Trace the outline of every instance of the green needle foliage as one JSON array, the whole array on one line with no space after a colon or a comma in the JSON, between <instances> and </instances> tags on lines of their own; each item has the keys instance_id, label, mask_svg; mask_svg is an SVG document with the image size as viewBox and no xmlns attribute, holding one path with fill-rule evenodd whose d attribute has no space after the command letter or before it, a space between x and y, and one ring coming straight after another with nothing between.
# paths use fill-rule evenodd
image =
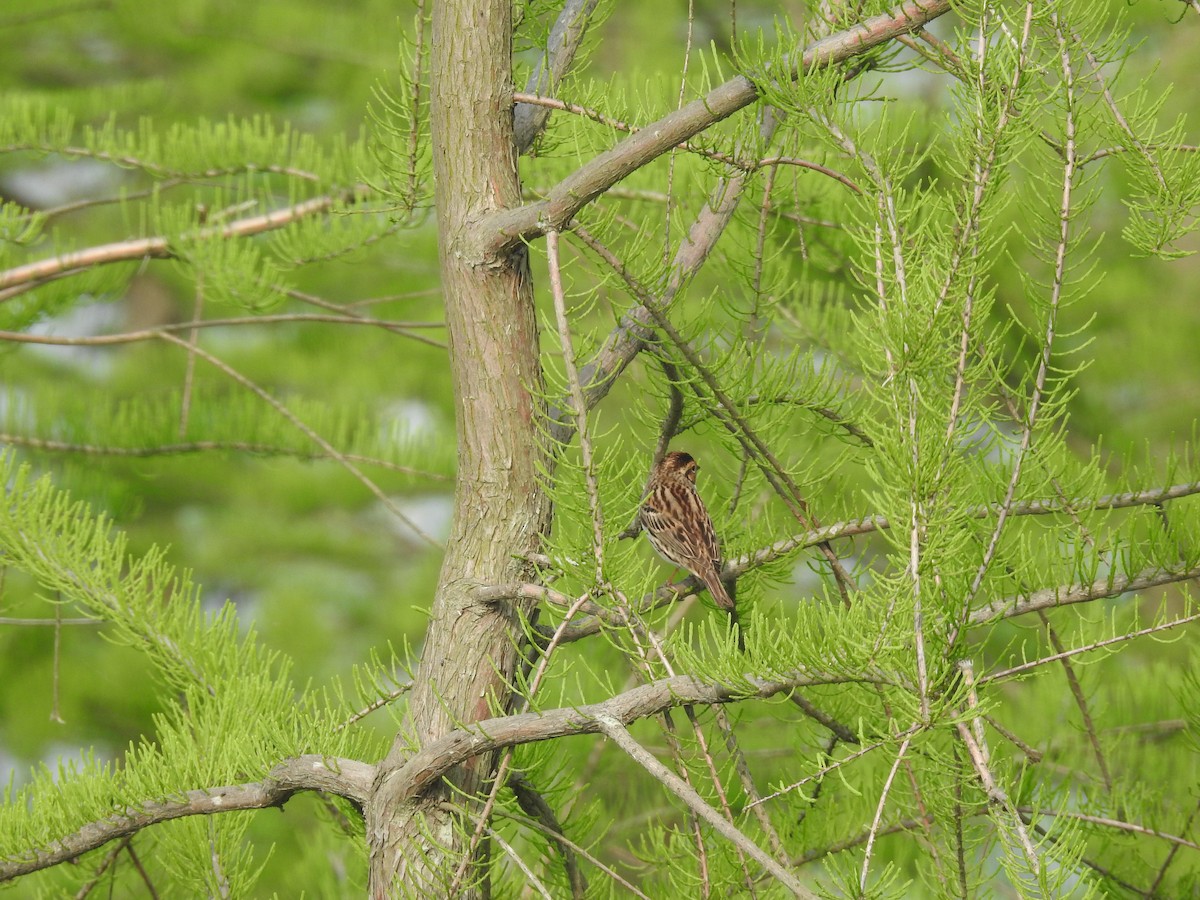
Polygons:
<instances>
[{"instance_id":1,"label":"green needle foliage","mask_svg":"<svg viewBox=\"0 0 1200 900\"><path fill-rule=\"evenodd\" d=\"M1188 897L1200 890L1200 732L1193 582L1200 574L1193 262L1200 175L1192 97L1169 88L1192 73L1194 10L1123 4L962 1L917 29L933 2L640 4L516 2L513 35L433 31L428 4L326 3L116 2L41 12L2 11L0 28L23 38L0 62L0 363L0 565L0 760L10 772L0 812L0 879L16 876L12 896L460 896ZM465 360L501 383L529 331L509 306L462 318L453 271L469 257L479 291L512 268L532 279L541 381L521 397L548 514L532 545L484 547L523 574L489 580L468 547L489 502L506 507L512 460L454 443L482 413L451 376ZM451 221L435 199L434 164L495 111L431 135L430 78L477 98L483 71L440 71L449 41L511 47L512 90L539 93L555 110L523 154L499 147L538 223L495 226L506 185L475 184L469 221ZM641 536L629 539L654 455L667 446L692 453L738 607L735 627L693 580L674 587ZM285 816L251 805L166 818L162 808L272 786L298 757L330 776L289 793ZM633 136L649 142L701 97L699 117L751 83L757 99L615 175ZM495 622L512 660L481 653L463 637L443 660L427 650L469 623ZM856 51L833 65L797 72L803 50L822 36ZM402 843L405 878L381 887L368 867ZM582 22L574 63L531 87ZM36 863L96 831L107 838L69 862ZM450 672L487 686L458 708ZM476 600L450 621L437 603L468 589ZM424 786L381 814L378 798L410 781ZM879 16L901 17L909 31L878 42ZM66 175L92 171L97 184L71 192ZM614 716L650 759L617 738ZM476 516L450 530L453 503Z\"/></svg>"}]
</instances>

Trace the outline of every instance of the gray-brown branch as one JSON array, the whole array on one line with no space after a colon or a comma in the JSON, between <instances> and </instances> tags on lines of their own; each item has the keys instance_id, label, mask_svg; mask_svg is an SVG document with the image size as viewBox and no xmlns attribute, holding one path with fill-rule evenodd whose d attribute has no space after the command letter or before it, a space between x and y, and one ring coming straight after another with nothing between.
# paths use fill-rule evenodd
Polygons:
<instances>
[{"instance_id":1,"label":"gray-brown branch","mask_svg":"<svg viewBox=\"0 0 1200 900\"><path fill-rule=\"evenodd\" d=\"M737 76L705 95L636 132L610 150L600 154L551 189L543 200L486 215L475 225L475 244L480 264L500 258L515 247L550 230L566 230L577 212L624 178L708 128L758 100L759 90L746 76ZM950 0L909 0L888 13L875 16L808 46L785 77L793 79L812 69L830 66L864 53L903 34L914 32L951 9Z\"/></svg>"},{"instance_id":2,"label":"gray-brown branch","mask_svg":"<svg viewBox=\"0 0 1200 900\"><path fill-rule=\"evenodd\" d=\"M30 851L23 856L0 860L0 883L72 860L109 842L135 833L154 824L194 815L209 815L223 812L280 807L298 791L318 791L342 796L361 806L367 799L375 770L372 765L349 759L331 759L315 755L307 755L287 760L274 767L261 782L188 791L171 799L145 802L86 825L73 834L57 840L50 847Z\"/></svg>"},{"instance_id":3,"label":"gray-brown branch","mask_svg":"<svg viewBox=\"0 0 1200 900\"><path fill-rule=\"evenodd\" d=\"M626 724L687 704L717 704L752 698L764 698L805 686L859 682L879 683L882 677L869 673L851 675L805 672L774 681L752 678L737 686L702 682L691 676L674 676L639 686L599 703L489 719L460 728L426 745L403 765L385 776L401 802L407 802L437 783L446 772L470 758L502 748L574 735L600 732L599 717L609 717Z\"/></svg>"}]
</instances>

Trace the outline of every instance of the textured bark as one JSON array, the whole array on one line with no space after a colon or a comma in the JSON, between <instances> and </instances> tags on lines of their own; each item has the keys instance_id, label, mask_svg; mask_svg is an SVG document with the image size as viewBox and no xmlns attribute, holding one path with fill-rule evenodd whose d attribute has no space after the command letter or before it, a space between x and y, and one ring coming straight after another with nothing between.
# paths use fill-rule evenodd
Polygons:
<instances>
[{"instance_id":1,"label":"textured bark","mask_svg":"<svg viewBox=\"0 0 1200 900\"><path fill-rule=\"evenodd\" d=\"M472 588L523 580L529 576L515 556L535 549L550 520L550 507L538 479L537 421L541 416L537 329L526 251L521 247L487 266L473 264L462 251L478 218L521 203L513 139L510 0L458 0L433 4L431 117L441 266L457 413L458 465L454 518L420 665L410 697L406 725L380 769L373 794L365 809L372 896L443 896L465 853L474 822L446 811L450 790L442 783L414 798L406 798L395 772L417 750L463 724L483 719L506 707L520 634L514 616L521 603L481 604L471 599ZM493 753L469 759L449 773L457 801L486 787L496 761ZM473 896L469 887L458 896Z\"/></svg>"}]
</instances>

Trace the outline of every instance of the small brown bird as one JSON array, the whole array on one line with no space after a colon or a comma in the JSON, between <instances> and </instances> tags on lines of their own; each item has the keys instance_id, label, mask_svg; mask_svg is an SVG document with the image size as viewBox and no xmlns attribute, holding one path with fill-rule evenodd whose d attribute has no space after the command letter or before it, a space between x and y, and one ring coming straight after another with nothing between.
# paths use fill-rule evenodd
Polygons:
<instances>
[{"instance_id":1,"label":"small brown bird","mask_svg":"<svg viewBox=\"0 0 1200 900\"><path fill-rule=\"evenodd\" d=\"M701 580L718 606L733 614L735 606L719 576L721 563L720 550L711 518L695 486L699 466L691 455L678 451L667 453L653 471L647 489L647 494L640 511L640 521L651 544L659 555L668 562L684 569Z\"/></svg>"}]
</instances>

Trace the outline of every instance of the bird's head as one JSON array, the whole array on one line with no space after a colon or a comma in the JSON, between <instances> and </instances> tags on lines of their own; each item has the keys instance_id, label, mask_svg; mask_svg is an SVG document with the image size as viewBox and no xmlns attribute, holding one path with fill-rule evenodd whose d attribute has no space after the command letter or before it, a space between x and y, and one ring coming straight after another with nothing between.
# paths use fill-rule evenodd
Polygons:
<instances>
[{"instance_id":1,"label":"bird's head","mask_svg":"<svg viewBox=\"0 0 1200 900\"><path fill-rule=\"evenodd\" d=\"M660 472L666 477L685 480L694 484L696 480L699 465L691 455L685 452L673 451L665 455L659 465Z\"/></svg>"}]
</instances>

